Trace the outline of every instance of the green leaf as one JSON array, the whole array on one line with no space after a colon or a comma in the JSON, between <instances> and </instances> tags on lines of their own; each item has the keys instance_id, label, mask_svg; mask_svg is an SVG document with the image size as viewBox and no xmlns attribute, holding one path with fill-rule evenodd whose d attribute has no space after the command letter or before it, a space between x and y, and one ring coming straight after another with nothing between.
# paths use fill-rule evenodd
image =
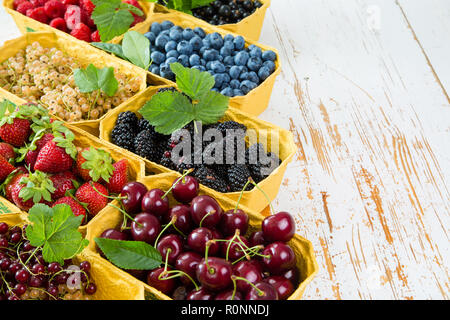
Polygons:
<instances>
[{"instance_id":1,"label":"green leaf","mask_svg":"<svg viewBox=\"0 0 450 320\"><path fill-rule=\"evenodd\" d=\"M167 91L155 95L139 110L140 114L154 126L157 132L168 135L192 121L195 117L193 105L189 101L184 95L178 92L171 92Z\"/></svg>"},{"instance_id":2,"label":"green leaf","mask_svg":"<svg viewBox=\"0 0 450 320\"><path fill-rule=\"evenodd\" d=\"M17 106L16 104L7 99L3 99L3 100L0 104L0 116L3 120L3 118L6 114L7 110L9 113L13 113Z\"/></svg>"},{"instance_id":3,"label":"green leaf","mask_svg":"<svg viewBox=\"0 0 450 320\"><path fill-rule=\"evenodd\" d=\"M207 6L213 2L215 1L213 0L192 0L191 9L198 8L198 7Z\"/></svg>"},{"instance_id":4,"label":"green leaf","mask_svg":"<svg viewBox=\"0 0 450 320\"><path fill-rule=\"evenodd\" d=\"M21 184L25 184L25 187L22 188L19 193L19 197L26 201L32 198L34 203L39 203L43 199L47 201L52 201L51 195L56 189L46 173L37 170L34 172L29 174L28 177L24 177L18 182Z\"/></svg>"},{"instance_id":5,"label":"green leaf","mask_svg":"<svg viewBox=\"0 0 450 320\"><path fill-rule=\"evenodd\" d=\"M26 32L35 32L35 30L29 27L26 27Z\"/></svg>"},{"instance_id":6,"label":"green leaf","mask_svg":"<svg viewBox=\"0 0 450 320\"><path fill-rule=\"evenodd\" d=\"M51 208L43 204L37 204L29 210L28 218L30 222L26 230L26 235L28 239L33 246L42 247L43 258L47 262L56 262L63 264L65 259L69 259L81 252L84 247L88 244L88 240L84 239L78 229L83 219L83 216L74 217L70 206L63 204L56 205L55 207Z\"/></svg>"},{"instance_id":7,"label":"green leaf","mask_svg":"<svg viewBox=\"0 0 450 320\"><path fill-rule=\"evenodd\" d=\"M205 94L201 96L198 103L196 104L194 109L195 113L195 119L201 120L205 124L213 124L218 122L223 116L228 108L230 98L219 93L214 91L210 91Z\"/></svg>"},{"instance_id":8,"label":"green leaf","mask_svg":"<svg viewBox=\"0 0 450 320\"><path fill-rule=\"evenodd\" d=\"M139 16L143 16L144 14L144 12L138 8L130 4L126 3L121 3L119 7L121 9L126 9Z\"/></svg>"},{"instance_id":9,"label":"green leaf","mask_svg":"<svg viewBox=\"0 0 450 320\"><path fill-rule=\"evenodd\" d=\"M113 173L114 169L112 163L113 161L110 154L102 149L98 149L91 147L89 149L82 152L82 156L86 161L82 163L81 168L89 170L89 174L93 181L97 182L101 178L107 182L108 182Z\"/></svg>"},{"instance_id":10,"label":"green leaf","mask_svg":"<svg viewBox=\"0 0 450 320\"><path fill-rule=\"evenodd\" d=\"M118 88L118 82L115 77L114 75L114 71L113 67L109 67L109 68L98 69L98 84L99 88L109 96L112 97L117 92Z\"/></svg>"},{"instance_id":11,"label":"green leaf","mask_svg":"<svg viewBox=\"0 0 450 320\"><path fill-rule=\"evenodd\" d=\"M122 47L123 53L130 62L142 68L147 70L150 64L150 41L143 35L138 32L134 31L128 31L124 36L122 43Z\"/></svg>"},{"instance_id":12,"label":"green leaf","mask_svg":"<svg viewBox=\"0 0 450 320\"><path fill-rule=\"evenodd\" d=\"M215 81L213 76L207 72L201 72L200 70L188 68L183 67L180 63L173 63L169 65L176 76L176 82L179 89L190 97L191 99L196 100L206 93L210 91L214 87Z\"/></svg>"},{"instance_id":13,"label":"green leaf","mask_svg":"<svg viewBox=\"0 0 450 320\"><path fill-rule=\"evenodd\" d=\"M114 69L111 67L107 67L100 69L96 68L92 63L85 69L74 69L74 76L75 82L81 92L85 93L89 93L100 89L104 92L109 96L113 96L117 91L118 87L118 83L114 75Z\"/></svg>"},{"instance_id":14,"label":"green leaf","mask_svg":"<svg viewBox=\"0 0 450 320\"><path fill-rule=\"evenodd\" d=\"M117 9L121 6L117 1L107 2L103 2L95 1L100 3L94 10L91 16L98 29L100 37L103 42L107 42L117 36L121 35L127 31L134 20L133 15L126 9Z\"/></svg>"},{"instance_id":15,"label":"green leaf","mask_svg":"<svg viewBox=\"0 0 450 320\"><path fill-rule=\"evenodd\" d=\"M96 243L111 263L112 263L120 268L130 270L151 270L159 267L162 263L161 253L152 246L144 242L138 241L126 241L101 238L95 238Z\"/></svg>"},{"instance_id":16,"label":"green leaf","mask_svg":"<svg viewBox=\"0 0 450 320\"><path fill-rule=\"evenodd\" d=\"M122 48L122 46L118 44L105 43L101 42L93 42L90 44L97 48L101 49L107 52L112 53L121 58L127 60L127 59L124 54Z\"/></svg>"}]
</instances>

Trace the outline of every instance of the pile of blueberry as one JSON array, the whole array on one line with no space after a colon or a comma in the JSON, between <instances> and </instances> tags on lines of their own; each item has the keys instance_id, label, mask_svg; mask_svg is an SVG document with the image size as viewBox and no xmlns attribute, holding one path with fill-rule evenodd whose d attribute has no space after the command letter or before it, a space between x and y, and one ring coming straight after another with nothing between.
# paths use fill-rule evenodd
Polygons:
<instances>
[{"instance_id":1,"label":"pile of blueberry","mask_svg":"<svg viewBox=\"0 0 450 320\"><path fill-rule=\"evenodd\" d=\"M243 96L257 87L269 77L276 69L275 63L277 56L273 50L262 51L260 47L253 45L246 47L244 37L229 34L224 37L217 32L208 34L201 28L197 27L193 29L176 26L170 21L164 21L160 23L154 22L149 31L144 35L150 40L151 58L153 62L148 71L173 81L175 77L170 67L170 63L179 62L185 67L189 67L208 72L215 77L215 86L213 90L230 97Z\"/></svg>"}]
</instances>

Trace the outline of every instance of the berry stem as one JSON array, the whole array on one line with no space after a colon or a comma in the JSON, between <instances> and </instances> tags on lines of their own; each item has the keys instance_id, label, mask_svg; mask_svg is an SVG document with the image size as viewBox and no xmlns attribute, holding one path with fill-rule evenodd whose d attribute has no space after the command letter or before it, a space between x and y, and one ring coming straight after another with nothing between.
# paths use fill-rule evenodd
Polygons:
<instances>
[{"instance_id":1,"label":"berry stem","mask_svg":"<svg viewBox=\"0 0 450 320\"><path fill-rule=\"evenodd\" d=\"M263 296L265 292L255 286L252 282L245 278L233 275L234 276L231 276L232 281L234 278L234 281L239 280L244 281L246 282L256 290L259 296Z\"/></svg>"},{"instance_id":2,"label":"berry stem","mask_svg":"<svg viewBox=\"0 0 450 320\"><path fill-rule=\"evenodd\" d=\"M275 214L274 207L273 209L272 203L270 199L266 193L261 189L257 183L256 184L252 178L249 178L250 182L262 193L267 200L269 204L272 214L272 215Z\"/></svg>"},{"instance_id":3,"label":"berry stem","mask_svg":"<svg viewBox=\"0 0 450 320\"><path fill-rule=\"evenodd\" d=\"M102 193L95 187L93 183L90 183L90 184L94 190L102 196L106 198L116 200L120 200L127 199L127 197L120 197L120 196L118 197L108 196Z\"/></svg>"},{"instance_id":4,"label":"berry stem","mask_svg":"<svg viewBox=\"0 0 450 320\"><path fill-rule=\"evenodd\" d=\"M192 278L191 276L190 276L186 273L180 270L174 270L170 271L167 271L164 273L168 275L173 274L172 276L169 276L164 279L162 279L160 278L163 273L161 273L158 277L159 280L167 280L183 276L185 276L192 282L194 286L197 291L199 290L199 288L197 284Z\"/></svg>"},{"instance_id":5,"label":"berry stem","mask_svg":"<svg viewBox=\"0 0 450 320\"><path fill-rule=\"evenodd\" d=\"M241 191L240 195L237 202L233 212L236 213L238 209L239 205L240 202L242 198L245 191L249 184L253 183L252 182L251 178L248 179L248 180Z\"/></svg>"},{"instance_id":6,"label":"berry stem","mask_svg":"<svg viewBox=\"0 0 450 320\"><path fill-rule=\"evenodd\" d=\"M125 217L131 220L136 223L139 227L143 227L141 226L143 225L138 222L132 217L124 210L110 203L108 203L108 206L110 206L118 210L122 213L123 213Z\"/></svg>"},{"instance_id":7,"label":"berry stem","mask_svg":"<svg viewBox=\"0 0 450 320\"><path fill-rule=\"evenodd\" d=\"M172 224L173 226L176 221L177 217L175 215L171 220L161 231L155 241L154 246L156 249L159 240L162 234L163 234Z\"/></svg>"},{"instance_id":8,"label":"berry stem","mask_svg":"<svg viewBox=\"0 0 450 320\"><path fill-rule=\"evenodd\" d=\"M215 212L217 211L213 210L209 212L208 212L201 220L199 224L199 227L202 227L202 224L206 218L210 215L217 213Z\"/></svg>"}]
</instances>

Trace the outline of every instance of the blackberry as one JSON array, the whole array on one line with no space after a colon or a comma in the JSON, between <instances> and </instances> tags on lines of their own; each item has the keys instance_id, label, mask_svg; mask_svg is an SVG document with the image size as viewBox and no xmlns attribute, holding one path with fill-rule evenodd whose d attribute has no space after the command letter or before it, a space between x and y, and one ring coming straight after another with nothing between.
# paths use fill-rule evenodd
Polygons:
<instances>
[{"instance_id":1,"label":"blackberry","mask_svg":"<svg viewBox=\"0 0 450 320\"><path fill-rule=\"evenodd\" d=\"M216 172L209 168L205 166L201 166L193 172L193 176L198 179L199 183L200 183L217 191L222 193L226 193L230 191L230 188L225 180L222 179Z\"/></svg>"},{"instance_id":2,"label":"blackberry","mask_svg":"<svg viewBox=\"0 0 450 320\"><path fill-rule=\"evenodd\" d=\"M228 171L229 165L223 164L216 164L212 166L212 168L223 180L227 181L228 179Z\"/></svg>"},{"instance_id":3,"label":"blackberry","mask_svg":"<svg viewBox=\"0 0 450 320\"><path fill-rule=\"evenodd\" d=\"M237 23L246 17L252 14L256 9L260 8L263 4L258 0L217 0L206 6L196 8L192 10L192 14L196 17L206 21L211 24L218 25L233 23Z\"/></svg>"},{"instance_id":4,"label":"blackberry","mask_svg":"<svg viewBox=\"0 0 450 320\"><path fill-rule=\"evenodd\" d=\"M167 154L163 154L159 162L158 163L167 168L173 170L177 170L177 166L176 165L172 160L170 155L168 156L165 155Z\"/></svg>"},{"instance_id":5,"label":"blackberry","mask_svg":"<svg viewBox=\"0 0 450 320\"><path fill-rule=\"evenodd\" d=\"M146 130L150 130L150 131L154 132L154 128L146 119L142 118L138 120L138 131L140 132Z\"/></svg>"},{"instance_id":6,"label":"blackberry","mask_svg":"<svg viewBox=\"0 0 450 320\"><path fill-rule=\"evenodd\" d=\"M134 141L136 136L134 131L128 124L124 124L118 123L120 124L116 124L111 133L111 142L116 145L132 152L134 152L135 148L134 147Z\"/></svg>"},{"instance_id":7,"label":"blackberry","mask_svg":"<svg viewBox=\"0 0 450 320\"><path fill-rule=\"evenodd\" d=\"M166 88L162 88L158 89L157 93L167 92L167 91L171 92L175 92L178 90L174 87L164 87Z\"/></svg>"},{"instance_id":8,"label":"blackberry","mask_svg":"<svg viewBox=\"0 0 450 320\"><path fill-rule=\"evenodd\" d=\"M134 112L128 111L124 112L120 112L116 121L116 125L119 124L124 124L129 125L135 132L138 125L138 119L137 115Z\"/></svg>"},{"instance_id":9,"label":"blackberry","mask_svg":"<svg viewBox=\"0 0 450 320\"><path fill-rule=\"evenodd\" d=\"M156 162L160 160L164 151L155 139L155 134L148 130L144 130L137 135L134 142L135 153L142 157L154 162Z\"/></svg>"},{"instance_id":10,"label":"blackberry","mask_svg":"<svg viewBox=\"0 0 450 320\"><path fill-rule=\"evenodd\" d=\"M241 130L245 133L247 131L247 127L244 125L234 121L228 121L220 123L216 126L217 129L221 131L224 136L227 134L227 130Z\"/></svg>"},{"instance_id":11,"label":"blackberry","mask_svg":"<svg viewBox=\"0 0 450 320\"><path fill-rule=\"evenodd\" d=\"M263 145L259 143L251 146L246 150L246 162L248 169L249 169L253 179L258 183L268 176L271 172L281 164L280 160L275 154L271 153L266 153Z\"/></svg>"},{"instance_id":12,"label":"blackberry","mask_svg":"<svg viewBox=\"0 0 450 320\"><path fill-rule=\"evenodd\" d=\"M246 165L242 165L238 164L239 165L233 165L228 168L228 179L231 189L232 193L233 192L241 191L247 182L251 175L250 171ZM252 189L249 185L246 190L250 190Z\"/></svg>"}]
</instances>

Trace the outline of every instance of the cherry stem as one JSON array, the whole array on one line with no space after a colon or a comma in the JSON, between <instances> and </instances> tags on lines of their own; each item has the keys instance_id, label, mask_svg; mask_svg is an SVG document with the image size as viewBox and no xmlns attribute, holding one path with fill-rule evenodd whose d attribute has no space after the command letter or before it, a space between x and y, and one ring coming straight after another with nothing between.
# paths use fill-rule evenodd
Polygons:
<instances>
[{"instance_id":1,"label":"cherry stem","mask_svg":"<svg viewBox=\"0 0 450 320\"><path fill-rule=\"evenodd\" d=\"M210 272L212 275L215 271L214 269L209 267L208 260L208 255L210 246L215 243L215 240L210 240L206 243L205 256L205 264L207 268L208 272Z\"/></svg>"},{"instance_id":2,"label":"cherry stem","mask_svg":"<svg viewBox=\"0 0 450 320\"><path fill-rule=\"evenodd\" d=\"M173 216L172 220L162 229L155 241L154 246L156 249L159 240L162 234L172 225L176 222L177 218L176 216Z\"/></svg>"},{"instance_id":3,"label":"cherry stem","mask_svg":"<svg viewBox=\"0 0 450 320\"><path fill-rule=\"evenodd\" d=\"M121 196L117 197L109 196L102 193L95 187L93 183L90 184L94 190L102 196L109 199L117 200L121 200L128 199L128 197L119 197Z\"/></svg>"},{"instance_id":4,"label":"cherry stem","mask_svg":"<svg viewBox=\"0 0 450 320\"><path fill-rule=\"evenodd\" d=\"M185 170L182 176L175 181L169 189L165 193L161 198L164 199L172 190L179 182L183 180L186 176L194 171L194 169L190 168L192 169L186 170Z\"/></svg>"},{"instance_id":5,"label":"cherry stem","mask_svg":"<svg viewBox=\"0 0 450 320\"><path fill-rule=\"evenodd\" d=\"M159 280L167 280L179 277L185 276L192 282L195 287L196 291L200 290L197 284L193 279L193 278L186 273L180 270L170 270L172 271L167 271L164 273L168 275L172 274L174 275L164 278L166 279L161 279L161 277L163 274L162 272L158 277Z\"/></svg>"},{"instance_id":6,"label":"cherry stem","mask_svg":"<svg viewBox=\"0 0 450 320\"><path fill-rule=\"evenodd\" d=\"M246 282L256 290L259 296L263 296L265 292L255 286L252 282L247 279L242 277L236 276L232 275L234 276L231 276L231 279L235 281L238 280L240 280Z\"/></svg>"},{"instance_id":7,"label":"cherry stem","mask_svg":"<svg viewBox=\"0 0 450 320\"><path fill-rule=\"evenodd\" d=\"M167 250L164 265L165 263L164 270L160 275L160 277L162 273L163 274L167 273L168 261L169 254L170 254L172 250L170 249L172 248L168 248ZM159 279L159 276L158 277Z\"/></svg>"},{"instance_id":8,"label":"cherry stem","mask_svg":"<svg viewBox=\"0 0 450 320\"><path fill-rule=\"evenodd\" d=\"M138 222L132 217L124 210L110 203L108 203L108 206L110 206L118 210L122 213L123 213L125 217L131 220L136 223L139 227L143 227L141 226L143 225Z\"/></svg>"},{"instance_id":9,"label":"cherry stem","mask_svg":"<svg viewBox=\"0 0 450 320\"><path fill-rule=\"evenodd\" d=\"M252 178L249 178L249 181L264 195L268 202L273 216L274 213L275 215L274 207L273 209L272 203L270 199L266 193L261 189L257 183L256 184Z\"/></svg>"},{"instance_id":10,"label":"cherry stem","mask_svg":"<svg viewBox=\"0 0 450 320\"><path fill-rule=\"evenodd\" d=\"M213 210L209 212L204 216L203 217L200 222L199 225L200 229L202 226L202 224L207 217L211 215L217 213L215 212L217 211Z\"/></svg>"},{"instance_id":11,"label":"cherry stem","mask_svg":"<svg viewBox=\"0 0 450 320\"><path fill-rule=\"evenodd\" d=\"M239 205L240 202L246 189L248 186L248 185L252 183L251 178L248 179L248 180L241 191L240 195L237 202L233 212L236 213L238 209Z\"/></svg>"}]
</instances>

